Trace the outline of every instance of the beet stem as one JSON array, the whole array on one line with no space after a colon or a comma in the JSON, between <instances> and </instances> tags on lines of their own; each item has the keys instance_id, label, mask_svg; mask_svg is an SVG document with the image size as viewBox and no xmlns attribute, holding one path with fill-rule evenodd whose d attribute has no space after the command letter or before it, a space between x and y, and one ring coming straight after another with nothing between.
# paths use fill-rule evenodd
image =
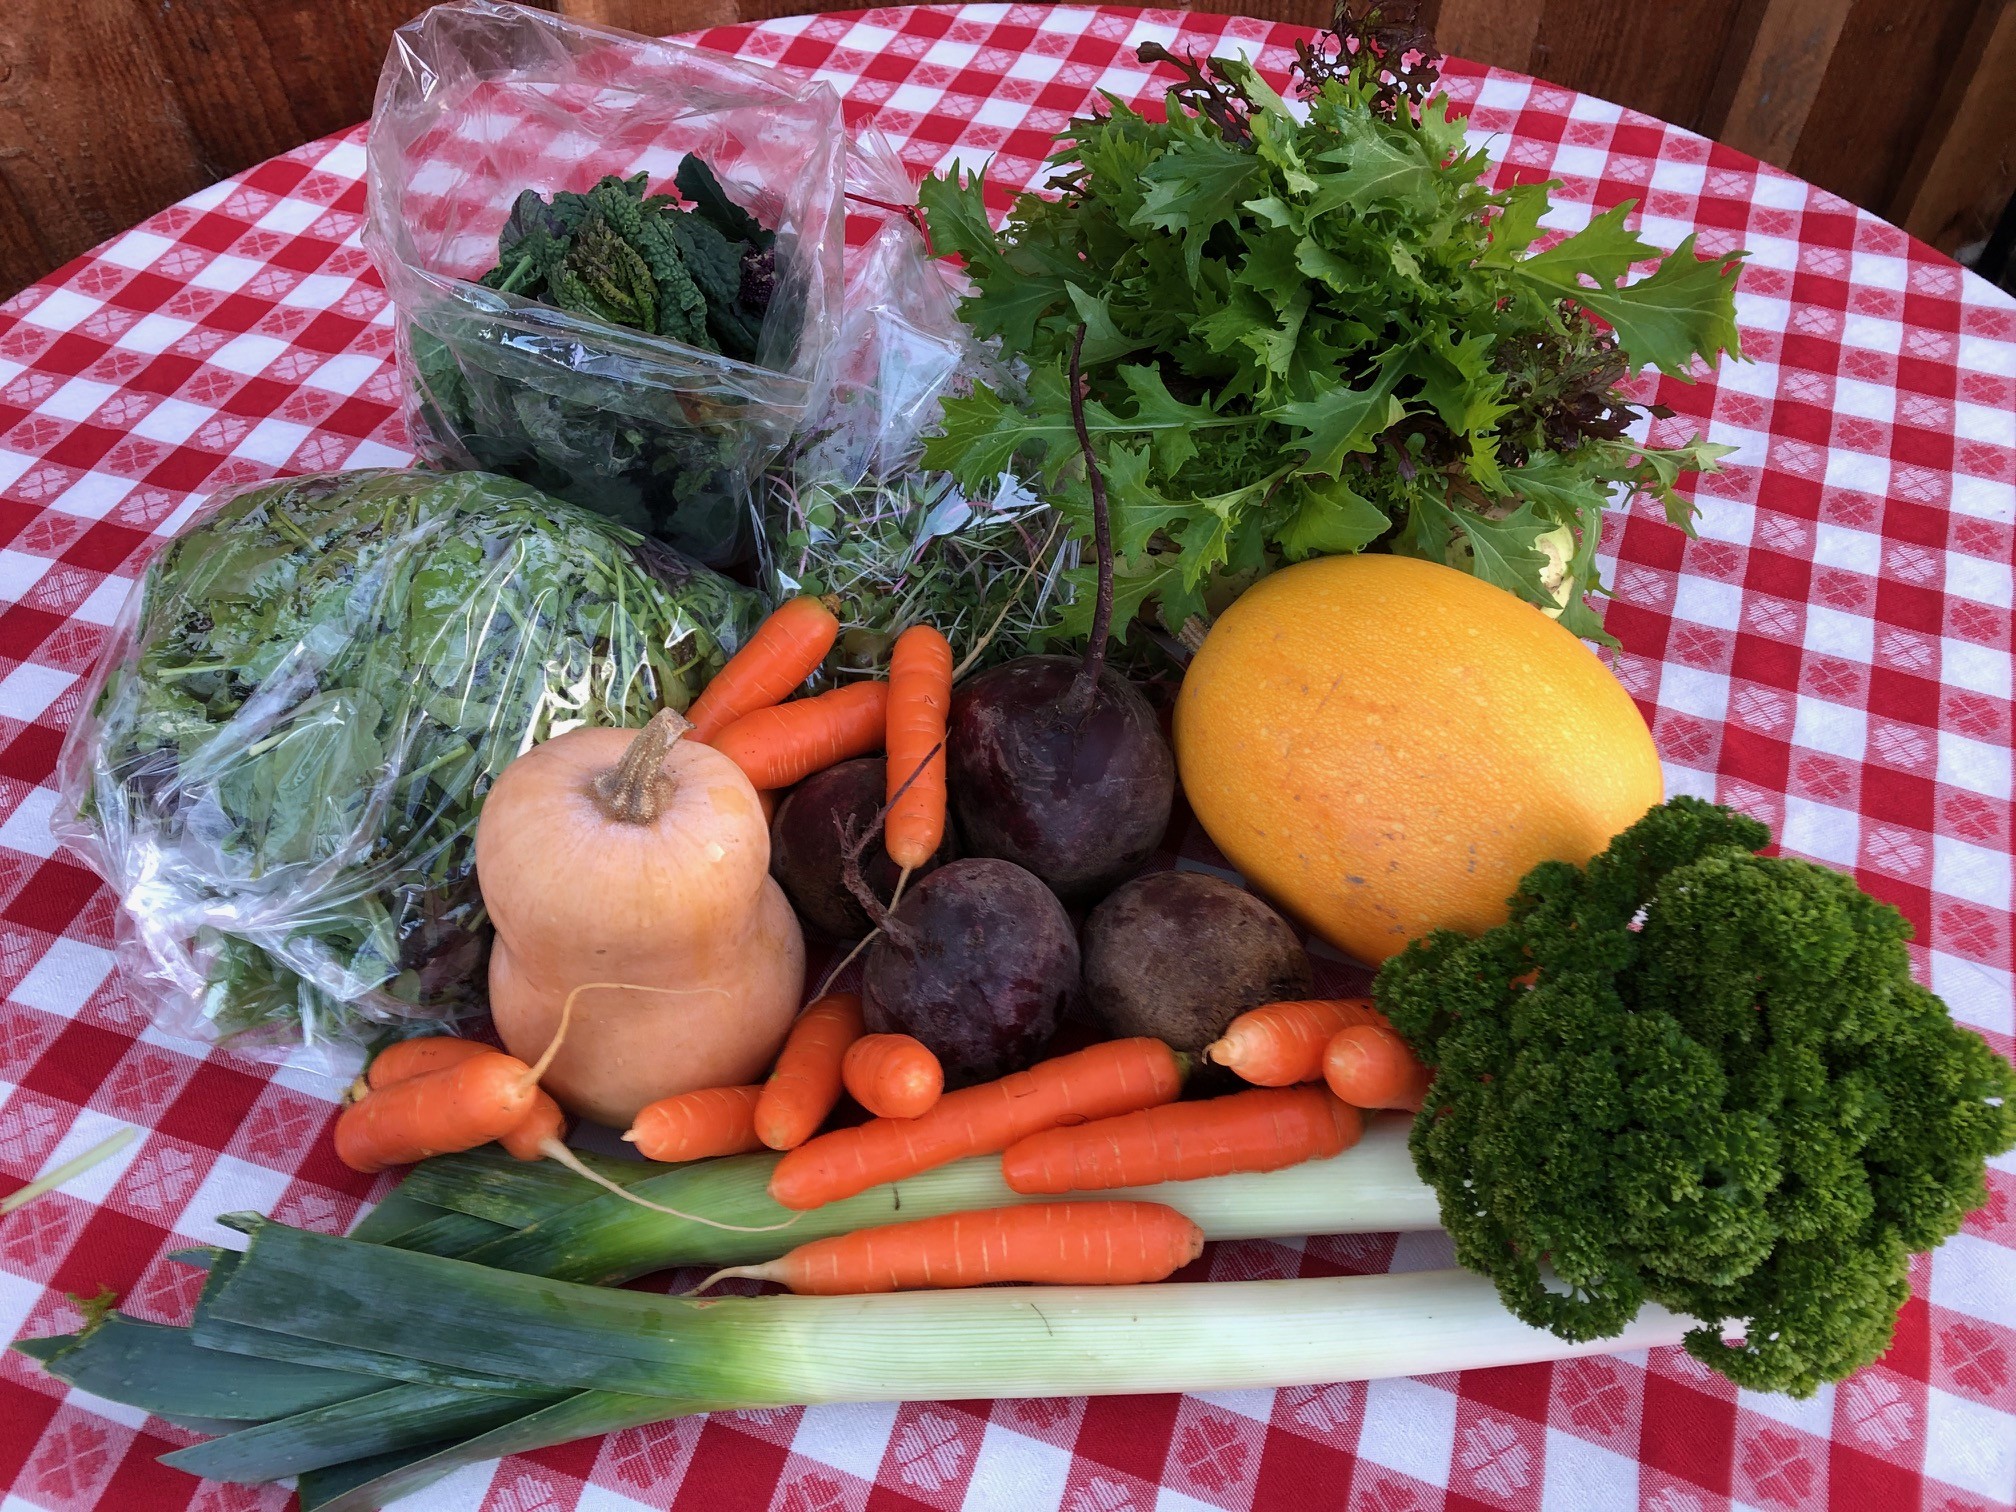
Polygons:
<instances>
[{"instance_id":1,"label":"beet stem","mask_svg":"<svg viewBox=\"0 0 2016 1512\"><path fill-rule=\"evenodd\" d=\"M859 835L854 835L846 821L835 818L843 846L842 882L876 927L907 953L915 950L914 936L894 921L892 910L909 875L909 868L903 872L890 905L884 906L867 883L861 867L861 859L867 846L882 829L891 810L930 765L945 745L942 739L936 743L898 787Z\"/></svg>"},{"instance_id":2,"label":"beet stem","mask_svg":"<svg viewBox=\"0 0 2016 1512\"><path fill-rule=\"evenodd\" d=\"M1088 645L1077 675L1062 704L1066 716L1082 721L1091 711L1105 662L1114 600L1114 565L1108 497L1089 433L1085 413L1081 358L1087 327L1081 324L1072 346L1069 365L1069 390L1072 421L1085 461L1092 504L1097 565L1097 594Z\"/></svg>"}]
</instances>

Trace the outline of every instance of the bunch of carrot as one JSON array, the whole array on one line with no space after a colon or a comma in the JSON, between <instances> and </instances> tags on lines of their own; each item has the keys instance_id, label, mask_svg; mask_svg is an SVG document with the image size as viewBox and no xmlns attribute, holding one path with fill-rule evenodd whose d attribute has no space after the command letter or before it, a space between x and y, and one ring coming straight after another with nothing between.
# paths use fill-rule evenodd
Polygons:
<instances>
[{"instance_id":1,"label":"bunch of carrot","mask_svg":"<svg viewBox=\"0 0 2016 1512\"><path fill-rule=\"evenodd\" d=\"M798 597L781 604L711 681L686 714L692 726L686 738L711 745L735 762L761 793L785 788L842 761L887 750L889 807L883 838L890 857L907 871L927 862L943 837L946 803L944 742L953 671L951 648L941 633L926 625L909 627L894 642L888 680L856 682L812 697L789 699L823 664L841 629L831 609L817 597Z\"/></svg>"}]
</instances>

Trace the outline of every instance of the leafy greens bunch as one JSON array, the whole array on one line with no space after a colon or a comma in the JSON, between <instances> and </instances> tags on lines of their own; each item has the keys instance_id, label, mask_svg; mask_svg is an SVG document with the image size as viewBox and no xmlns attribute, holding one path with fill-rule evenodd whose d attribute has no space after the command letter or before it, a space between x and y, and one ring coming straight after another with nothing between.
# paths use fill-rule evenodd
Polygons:
<instances>
[{"instance_id":1,"label":"leafy greens bunch","mask_svg":"<svg viewBox=\"0 0 2016 1512\"><path fill-rule=\"evenodd\" d=\"M1507 923L1476 938L1440 930L1385 965L1374 986L1380 1007L1438 1073L1413 1130L1411 1148L1464 1264L1492 1278L1512 1313L1574 1341L1615 1336L1648 1299L1702 1320L1742 1320L1744 1342L1728 1345L1713 1326L1689 1334L1688 1351L1745 1387L1807 1395L1882 1355L1908 1291L1909 1258L1956 1233L1966 1213L1986 1200L1984 1160L2016 1145L2016 1071L1910 978L1905 919L1839 873L1801 860L1754 855L1770 838L1762 823L1685 796L1650 812L1584 868L1547 862L1524 878Z\"/></svg>"},{"instance_id":2,"label":"leafy greens bunch","mask_svg":"<svg viewBox=\"0 0 2016 1512\"><path fill-rule=\"evenodd\" d=\"M499 237L499 263L479 280L488 287L746 361L755 361L760 327L774 287L774 234L729 198L706 162L690 153L681 161L673 181L692 206L683 208L674 196L646 194L648 175L606 176L587 193L559 192L549 201L530 189L521 192Z\"/></svg>"},{"instance_id":3,"label":"leafy greens bunch","mask_svg":"<svg viewBox=\"0 0 2016 1512\"><path fill-rule=\"evenodd\" d=\"M1630 370L1651 366L1681 380L1739 344L1733 309L1734 259L1699 260L1690 237L1645 278L1626 277L1658 252L1625 228L1625 204L1550 249L1534 252L1551 185L1485 189L1486 154L1469 151L1444 97L1428 98L1436 76L1425 36L1353 0L1319 46L1303 46L1295 77L1307 109L1299 115L1241 59L1181 60L1149 42L1139 56L1183 71L1159 123L1110 98L1106 113L1071 123L1052 197L1021 195L999 236L988 227L981 175L925 180L921 196L936 251L961 256L975 285L961 315L1028 365L1025 395L985 387L952 401L924 460L976 488L1015 463L1043 484L1082 539L1091 536L1089 500L1066 394L1066 352L1083 326L1088 426L1109 489L1119 568L1116 625L1153 601L1172 631L1207 613L1219 593L1284 561L1378 547L1462 567L1556 613L1579 636L1604 638L1582 595L1596 589L1600 514L1618 488L1655 493L1682 527L1693 510L1674 488L1681 472L1712 466L1722 447L1645 448L1624 437L1638 413L1615 388ZM1094 595L1078 591L1064 628L1086 633Z\"/></svg>"},{"instance_id":4,"label":"leafy greens bunch","mask_svg":"<svg viewBox=\"0 0 2016 1512\"><path fill-rule=\"evenodd\" d=\"M65 754L65 791L81 819L75 833L120 893L167 1001L199 1000L207 1033L249 1045L357 1038L386 1023L445 1021L481 1010L487 931L472 863L475 818L493 777L528 745L576 724L640 725L660 706L683 708L755 626L759 597L609 522L496 476L381 471L320 475L261 485L234 496L150 564L125 646Z\"/></svg>"}]
</instances>

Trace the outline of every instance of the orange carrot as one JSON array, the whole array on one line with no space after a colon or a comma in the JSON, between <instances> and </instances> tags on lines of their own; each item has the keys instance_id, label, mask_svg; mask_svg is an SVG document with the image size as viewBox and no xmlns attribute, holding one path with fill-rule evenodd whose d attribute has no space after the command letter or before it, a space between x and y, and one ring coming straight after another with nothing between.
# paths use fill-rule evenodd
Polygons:
<instances>
[{"instance_id":1,"label":"orange carrot","mask_svg":"<svg viewBox=\"0 0 2016 1512\"><path fill-rule=\"evenodd\" d=\"M1168 1104L1086 1124L1052 1129L1021 1139L1003 1154L1004 1180L1018 1194L1047 1194L1136 1186L1244 1172L1268 1171L1340 1153L1363 1135L1361 1114L1318 1085L1250 1090L1204 1101Z\"/></svg>"},{"instance_id":2,"label":"orange carrot","mask_svg":"<svg viewBox=\"0 0 2016 1512\"><path fill-rule=\"evenodd\" d=\"M1175 1100L1185 1072L1184 1060L1159 1039L1133 1038L1100 1043L991 1082L944 1094L925 1115L912 1119L880 1119L820 1136L787 1153L773 1172L769 1192L780 1205L799 1210L813 1208L969 1155L995 1153L1026 1136L1057 1125L1107 1117Z\"/></svg>"},{"instance_id":3,"label":"orange carrot","mask_svg":"<svg viewBox=\"0 0 2016 1512\"><path fill-rule=\"evenodd\" d=\"M367 1070L367 1084L374 1090L471 1059L493 1049L482 1043L454 1036L431 1036L397 1042L375 1055ZM528 1162L546 1158L545 1140L561 1140L566 1128L566 1117L552 1097L541 1088L534 1091L531 1113L497 1140L514 1158Z\"/></svg>"},{"instance_id":4,"label":"orange carrot","mask_svg":"<svg viewBox=\"0 0 2016 1512\"><path fill-rule=\"evenodd\" d=\"M624 1139L635 1144L640 1153L655 1161L679 1162L754 1151L764 1147L754 1130L754 1114L763 1088L753 1085L709 1088L663 1098L641 1109Z\"/></svg>"},{"instance_id":5,"label":"orange carrot","mask_svg":"<svg viewBox=\"0 0 2016 1512\"><path fill-rule=\"evenodd\" d=\"M1157 1202L1074 1201L1032 1204L946 1215L872 1228L803 1244L771 1262L721 1269L701 1286L732 1275L780 1283L799 1294L825 1295L885 1292L908 1289L968 1287L1000 1282L1077 1285L1136 1284L1162 1280L1201 1253L1205 1234L1191 1219Z\"/></svg>"},{"instance_id":6,"label":"orange carrot","mask_svg":"<svg viewBox=\"0 0 2016 1512\"><path fill-rule=\"evenodd\" d=\"M943 1089L943 1071L935 1054L922 1042L907 1034L875 1034L858 1039L846 1051L842 1065L843 1081L849 1093L873 1116L889 1118L914 1118L928 1111L938 1100Z\"/></svg>"},{"instance_id":7,"label":"orange carrot","mask_svg":"<svg viewBox=\"0 0 2016 1512\"><path fill-rule=\"evenodd\" d=\"M754 1128L762 1143L772 1149L789 1150L809 1140L839 1100L843 1083L841 1067L846 1050L863 1032L861 1002L856 994L838 994L821 998L800 1013L755 1107Z\"/></svg>"},{"instance_id":8,"label":"orange carrot","mask_svg":"<svg viewBox=\"0 0 2016 1512\"><path fill-rule=\"evenodd\" d=\"M880 750L884 742L890 684L879 681L856 682L814 697L794 700L750 713L720 732L711 744L736 763L759 791L785 788L838 762Z\"/></svg>"},{"instance_id":9,"label":"orange carrot","mask_svg":"<svg viewBox=\"0 0 2016 1512\"><path fill-rule=\"evenodd\" d=\"M398 1041L377 1053L366 1068L366 1079L370 1088L377 1089L456 1064L497 1047L448 1034Z\"/></svg>"},{"instance_id":10,"label":"orange carrot","mask_svg":"<svg viewBox=\"0 0 2016 1512\"><path fill-rule=\"evenodd\" d=\"M441 1154L470 1149L508 1134L533 1111L538 1084L525 1063L499 1051L486 1049L476 1056L381 1087L342 1111L335 1130L336 1153L349 1168L367 1174Z\"/></svg>"},{"instance_id":11,"label":"orange carrot","mask_svg":"<svg viewBox=\"0 0 2016 1512\"><path fill-rule=\"evenodd\" d=\"M566 1116L554 1099L542 1089L536 1091L531 1112L514 1127L499 1138L498 1143L517 1160L530 1162L553 1157L553 1147L562 1144L566 1130Z\"/></svg>"},{"instance_id":12,"label":"orange carrot","mask_svg":"<svg viewBox=\"0 0 2016 1512\"><path fill-rule=\"evenodd\" d=\"M1204 1048L1204 1057L1231 1070L1245 1081L1267 1087L1289 1086L1321 1079L1323 1054L1331 1038L1348 1025L1386 1022L1365 999L1288 1001L1265 1004L1234 1017L1220 1038Z\"/></svg>"},{"instance_id":13,"label":"orange carrot","mask_svg":"<svg viewBox=\"0 0 2016 1512\"><path fill-rule=\"evenodd\" d=\"M945 741L950 702L953 662L951 648L943 635L928 625L915 625L896 639L890 658L890 691L886 737L888 810L883 839L888 854L901 868L912 869L927 862L942 842L946 815Z\"/></svg>"},{"instance_id":14,"label":"orange carrot","mask_svg":"<svg viewBox=\"0 0 2016 1512\"><path fill-rule=\"evenodd\" d=\"M839 625L834 613L816 597L798 597L785 602L765 620L748 642L720 669L685 714L692 727L685 738L706 743L746 714L781 702L819 667L838 635Z\"/></svg>"},{"instance_id":15,"label":"orange carrot","mask_svg":"<svg viewBox=\"0 0 2016 1512\"><path fill-rule=\"evenodd\" d=\"M1356 1107L1369 1109L1388 1108L1418 1111L1432 1077L1398 1034L1383 1025L1367 1024L1348 1027L1334 1036L1324 1056L1324 1078L1337 1097Z\"/></svg>"}]
</instances>

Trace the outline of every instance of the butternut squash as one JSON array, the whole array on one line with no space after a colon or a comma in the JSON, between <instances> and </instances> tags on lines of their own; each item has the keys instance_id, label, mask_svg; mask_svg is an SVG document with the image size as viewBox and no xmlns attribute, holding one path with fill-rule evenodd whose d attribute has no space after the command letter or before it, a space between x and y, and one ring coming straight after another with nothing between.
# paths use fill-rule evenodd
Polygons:
<instances>
[{"instance_id":1,"label":"butternut squash","mask_svg":"<svg viewBox=\"0 0 2016 1512\"><path fill-rule=\"evenodd\" d=\"M475 838L479 883L496 934L489 970L491 1009L504 1046L524 1059L538 1054L552 1037L569 992L598 983L577 998L569 1035L542 1084L568 1110L596 1122L624 1129L649 1102L694 1089L759 1082L777 1054L802 998L805 953L799 925L782 891L769 875L769 836L756 791L732 761L709 747L682 740L684 718L667 709L642 731L584 727L556 737L518 757L500 774L484 804Z\"/></svg>"}]
</instances>

